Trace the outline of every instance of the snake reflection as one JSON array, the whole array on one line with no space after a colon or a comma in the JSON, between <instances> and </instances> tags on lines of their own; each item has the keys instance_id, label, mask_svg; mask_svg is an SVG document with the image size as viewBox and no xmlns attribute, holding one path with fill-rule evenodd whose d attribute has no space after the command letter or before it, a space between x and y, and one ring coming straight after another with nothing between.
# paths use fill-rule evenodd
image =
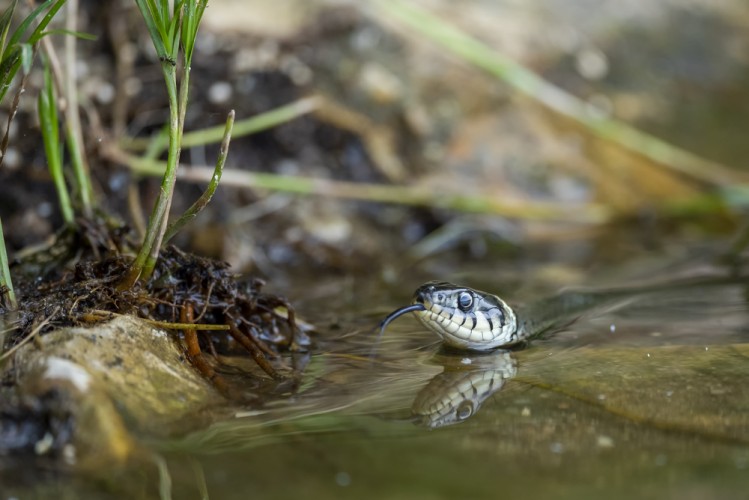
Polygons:
<instances>
[{"instance_id":1,"label":"snake reflection","mask_svg":"<svg viewBox=\"0 0 749 500\"><path fill-rule=\"evenodd\" d=\"M485 400L502 388L507 380L515 376L517 371L517 362L508 351L499 351L489 355L475 356L468 358L448 357L443 372L433 377L419 392L413 401L411 411L418 424L432 429L460 423L471 417L478 411Z\"/></svg>"},{"instance_id":2,"label":"snake reflection","mask_svg":"<svg viewBox=\"0 0 749 500\"><path fill-rule=\"evenodd\" d=\"M439 335L449 348L471 351L489 351L514 346L536 337L553 327L569 322L564 315L523 311L517 312L496 295L446 282L433 281L420 286L414 294L413 303L388 315L379 326L382 332L395 318L412 311L425 326ZM468 357L449 356L444 359L444 371L434 377L417 395L412 405L412 414L419 424L431 428L437 428L462 422L474 415L486 399L502 388L507 380L516 375L517 363L508 351L496 351L491 354ZM589 306L591 300L585 295L575 294L560 301L570 313Z\"/></svg>"},{"instance_id":3,"label":"snake reflection","mask_svg":"<svg viewBox=\"0 0 749 500\"><path fill-rule=\"evenodd\" d=\"M477 355L467 359L471 365L455 366L460 355L454 355L451 361L446 362L444 372L436 376L420 391L412 405L412 413L422 425L433 428L454 424L472 417L488 397L502 388L505 382L516 374L517 365L509 352L497 349L510 348L564 328L576 320L581 315L602 307L608 308L621 306L639 295L658 291L682 289L686 286L701 286L730 282L731 278L718 274L696 275L674 281L635 285L606 289L570 290L523 307L512 308L497 296L471 288L446 282L434 281L426 283L415 291L412 303L391 313L380 324L381 333L393 320L412 311L421 323L442 338L444 344L451 348L465 351L484 352L495 351L490 355Z\"/></svg>"}]
</instances>

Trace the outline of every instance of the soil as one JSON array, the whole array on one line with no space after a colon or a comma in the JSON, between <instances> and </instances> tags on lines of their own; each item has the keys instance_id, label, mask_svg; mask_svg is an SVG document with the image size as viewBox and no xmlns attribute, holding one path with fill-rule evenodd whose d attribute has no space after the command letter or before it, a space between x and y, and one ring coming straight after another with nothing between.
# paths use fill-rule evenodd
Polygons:
<instances>
[{"instance_id":1,"label":"soil","mask_svg":"<svg viewBox=\"0 0 749 500\"><path fill-rule=\"evenodd\" d=\"M263 282L257 278L242 282L231 272L227 263L188 254L171 245L163 251L151 279L126 289L118 287L129 266L132 249L127 230L121 227L112 227L105 222L80 220L75 228L61 232L52 246L29 257L14 267L16 277L26 277L17 281L19 302L17 311L13 312L17 319L6 346L10 349L31 334L42 334L64 326L87 325L112 318L112 314L127 314L166 324L184 321L184 310L189 307L197 315L186 322L230 326L229 335L221 331L198 337L194 333L187 333L191 340L214 353L236 352L238 347L250 352L263 369L275 378L282 378L266 360L266 356L274 356L279 349L298 349L309 345L309 338L296 327L293 308L283 297L261 291ZM193 358L202 357L199 351L192 351L190 358L196 365L201 362ZM0 315L12 313L0 308Z\"/></svg>"}]
</instances>

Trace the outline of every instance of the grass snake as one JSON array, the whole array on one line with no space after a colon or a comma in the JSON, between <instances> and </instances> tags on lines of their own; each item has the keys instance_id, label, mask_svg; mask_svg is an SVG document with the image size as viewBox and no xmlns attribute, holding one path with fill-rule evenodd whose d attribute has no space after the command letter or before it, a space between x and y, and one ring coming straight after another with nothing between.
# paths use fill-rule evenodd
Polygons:
<instances>
[{"instance_id":1,"label":"grass snake","mask_svg":"<svg viewBox=\"0 0 749 500\"><path fill-rule=\"evenodd\" d=\"M415 291L411 304L393 311L380 324L381 333L395 319L409 312L413 312L422 324L442 338L445 345L461 350L478 351L489 351L500 348L509 348L568 326L582 315L599 308L617 308L653 292L682 289L686 287L724 284L741 279L709 272L705 274L698 272L674 281L632 285L603 289L584 289L568 290L524 306L512 307L496 295L471 288L442 281L433 281L423 284Z\"/></svg>"}]
</instances>

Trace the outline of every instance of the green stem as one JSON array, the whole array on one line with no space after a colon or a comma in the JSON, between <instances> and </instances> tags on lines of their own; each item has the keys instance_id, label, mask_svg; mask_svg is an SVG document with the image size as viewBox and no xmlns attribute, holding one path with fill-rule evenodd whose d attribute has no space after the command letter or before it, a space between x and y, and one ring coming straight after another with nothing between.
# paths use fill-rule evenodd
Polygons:
<instances>
[{"instance_id":1,"label":"green stem","mask_svg":"<svg viewBox=\"0 0 749 500\"><path fill-rule=\"evenodd\" d=\"M68 224L72 224L74 220L74 213L65 181L62 166L58 124L59 118L57 113L56 100L48 64L44 76L44 87L38 97L38 111L44 147L49 169L58 195L63 219Z\"/></svg>"},{"instance_id":2,"label":"green stem","mask_svg":"<svg viewBox=\"0 0 749 500\"><path fill-rule=\"evenodd\" d=\"M168 226L164 239L164 243L168 242L178 231L199 214L202 210L210 201L221 179L226 158L228 154L235 114L233 109L229 114L225 125L224 134L220 148L219 153L209 185L198 200L178 219Z\"/></svg>"},{"instance_id":3,"label":"green stem","mask_svg":"<svg viewBox=\"0 0 749 500\"><path fill-rule=\"evenodd\" d=\"M180 154L179 110L177 105L176 70L175 66L168 61L163 61L162 66L165 78L170 106L169 147L166 170L164 174L160 191L151 215L145 239L136 258L119 286L120 290L132 287L138 279L148 279L153 271L166 227L165 220L168 215L175 183Z\"/></svg>"},{"instance_id":4,"label":"green stem","mask_svg":"<svg viewBox=\"0 0 749 500\"><path fill-rule=\"evenodd\" d=\"M525 220L570 221L578 223L602 223L610 220L612 213L604 207L595 203L579 204L530 202L521 200L515 202L499 199L495 196L453 194L415 186L398 186L349 182L324 179L251 172L244 170L224 170L221 184L244 188L260 189L374 202L447 209L463 212L488 213ZM131 170L140 175L162 176L165 168L164 162L140 158L118 153L111 157L129 166ZM212 168L189 166L180 170L179 179L191 182L203 182L214 174Z\"/></svg>"},{"instance_id":5,"label":"green stem","mask_svg":"<svg viewBox=\"0 0 749 500\"><path fill-rule=\"evenodd\" d=\"M179 85L179 95L177 99L176 78L176 70L172 67L175 76L173 80L174 86L170 91L170 104L172 100L172 96L174 96L176 106L176 124L174 121L175 117L171 115L170 124L170 139L168 159L168 167L165 179L169 176L168 191L168 197L165 210L161 215L158 231L145 263L142 276L145 281L150 277L155 267L163 240L168 226L169 215L181 152L181 142L188 99L190 70L189 63L185 64L182 75L182 79ZM170 113L172 113L170 105Z\"/></svg>"},{"instance_id":6,"label":"green stem","mask_svg":"<svg viewBox=\"0 0 749 500\"><path fill-rule=\"evenodd\" d=\"M253 172L232 169L223 171L222 185L240 188L266 190L401 205L448 209L460 212L492 214L523 220L560 221L601 224L612 220L615 215L626 217L633 214L628 212L616 213L601 204L591 203L576 204L519 200L515 201L505 200L476 193L465 195L414 186L401 186L339 181L326 179ZM652 207L665 217L693 217L701 215L711 216L731 208L741 209L747 204L733 199L730 194L713 193L705 195L697 195L686 199L672 200L666 199ZM135 174L145 176L162 176L165 169L165 163L136 157L119 152L110 151L111 158L128 166ZM189 182L204 182L212 177L212 169L208 167L188 166L180 170L179 180Z\"/></svg>"},{"instance_id":7,"label":"green stem","mask_svg":"<svg viewBox=\"0 0 749 500\"><path fill-rule=\"evenodd\" d=\"M190 66L190 62L186 60L182 75L182 79L179 86L179 135L180 145L182 145L182 139L189 92Z\"/></svg>"},{"instance_id":8,"label":"green stem","mask_svg":"<svg viewBox=\"0 0 749 500\"><path fill-rule=\"evenodd\" d=\"M168 158L160 192L150 218L143 244L130 269L119 285L121 289L134 285L136 281L149 279L155 267L167 227L179 163L181 144L188 99L191 59L199 22L208 0L191 0L175 2L170 6L166 0L136 0L137 5L142 14L157 53L161 59L166 82L170 109ZM182 65L181 80L177 90L177 65L180 49L182 49Z\"/></svg>"},{"instance_id":9,"label":"green stem","mask_svg":"<svg viewBox=\"0 0 749 500\"><path fill-rule=\"evenodd\" d=\"M82 152L83 145L76 131L76 127L80 127L80 122L76 119L72 124L67 118L72 114L77 113L68 108L66 115L66 141L70 155L70 159L74 175L78 189L78 195L84 215L88 218L93 217L92 204L93 192L90 180L88 165ZM76 121L79 125L74 125Z\"/></svg>"},{"instance_id":10,"label":"green stem","mask_svg":"<svg viewBox=\"0 0 749 500\"><path fill-rule=\"evenodd\" d=\"M70 35L65 38L65 91L68 105L65 114L67 146L71 156L71 162L78 187L78 194L85 217L92 217L92 207L93 191L90 180L90 172L85 157L82 153L84 145L79 113L79 109L77 89L75 79L76 57L75 59L77 36ZM66 22L66 29L70 33L75 33L77 29L78 0L68 0Z\"/></svg>"},{"instance_id":11,"label":"green stem","mask_svg":"<svg viewBox=\"0 0 749 500\"><path fill-rule=\"evenodd\" d=\"M17 304L12 283L4 238L2 223L0 219L0 285L7 289L8 304L13 311L17 308ZM3 346L0 343L0 348Z\"/></svg>"},{"instance_id":12,"label":"green stem","mask_svg":"<svg viewBox=\"0 0 749 500\"><path fill-rule=\"evenodd\" d=\"M260 132L285 123L318 109L321 101L319 97L314 96L303 98L279 107L235 122L233 127L232 136L236 138ZM167 135L159 133L151 137L124 139L121 144L123 148L132 151L148 151L147 156L154 158L160 154L168 145ZM225 129L225 125L219 125L200 130L183 133L182 144L184 148L215 143L221 140Z\"/></svg>"}]
</instances>

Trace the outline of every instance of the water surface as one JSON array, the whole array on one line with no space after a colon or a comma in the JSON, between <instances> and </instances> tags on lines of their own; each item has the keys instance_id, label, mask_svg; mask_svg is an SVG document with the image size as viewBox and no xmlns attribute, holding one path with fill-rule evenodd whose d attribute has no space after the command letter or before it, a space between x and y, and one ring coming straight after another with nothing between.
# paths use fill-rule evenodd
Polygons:
<instances>
[{"instance_id":1,"label":"water surface","mask_svg":"<svg viewBox=\"0 0 749 500\"><path fill-rule=\"evenodd\" d=\"M185 436L146 442L152 452L135 474L131 471L95 482L60 474L48 475L30 465L23 470L37 481L32 493L41 496L61 489L74 497L271 498L515 498L520 497L593 498L745 498L749 480L749 310L746 303L746 279L733 277L726 269L687 263L638 279L631 291L574 314L575 322L521 349L479 355L444 351L437 338L409 315L394 322L381 339L373 329L387 312L407 303L411 290L366 286L351 295L356 301L346 301L339 291L345 287L333 280L306 287L300 313L319 327L313 352L296 354L286 361L303 371L299 383L279 385L265 401L217 409L213 424ZM480 273L439 277L502 292L507 300L507 282ZM518 302L533 302L533 294L520 291ZM554 312L560 301L543 302Z\"/></svg>"},{"instance_id":2,"label":"water surface","mask_svg":"<svg viewBox=\"0 0 749 500\"><path fill-rule=\"evenodd\" d=\"M311 356L299 392L258 409L237 410L233 417L178 441L162 443L179 498L197 497L202 485L215 498L290 498L303 493L310 498L425 498L551 496L562 497L743 498L749 485L749 332L745 282L712 271L686 281L682 271L672 272L675 287L652 286L590 311L568 327L521 350L477 355L442 351L436 337L411 318L396 321L378 343L371 329L381 317L377 313L339 317L336 329L321 328L322 347Z\"/></svg>"}]
</instances>

